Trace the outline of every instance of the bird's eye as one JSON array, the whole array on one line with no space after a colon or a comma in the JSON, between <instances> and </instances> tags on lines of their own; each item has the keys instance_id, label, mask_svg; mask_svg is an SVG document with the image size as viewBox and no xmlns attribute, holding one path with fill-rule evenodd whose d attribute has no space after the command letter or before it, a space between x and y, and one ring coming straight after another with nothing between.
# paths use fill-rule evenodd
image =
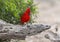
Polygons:
<instances>
[{"instance_id":1,"label":"bird's eye","mask_svg":"<svg viewBox=\"0 0 60 42\"><path fill-rule=\"evenodd\" d=\"M30 14L29 13L29 15L30 15Z\"/></svg>"}]
</instances>

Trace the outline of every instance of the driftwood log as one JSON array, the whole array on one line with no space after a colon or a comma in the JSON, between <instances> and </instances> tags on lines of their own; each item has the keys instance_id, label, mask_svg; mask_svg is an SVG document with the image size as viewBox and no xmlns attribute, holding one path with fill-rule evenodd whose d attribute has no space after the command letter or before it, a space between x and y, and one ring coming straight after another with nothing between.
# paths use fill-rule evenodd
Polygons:
<instances>
[{"instance_id":1,"label":"driftwood log","mask_svg":"<svg viewBox=\"0 0 60 42\"><path fill-rule=\"evenodd\" d=\"M1 24L0 22L0 38L3 39L25 39L26 36L36 35L36 34L40 33L45 30L49 29L51 26L50 25L40 24L33 24L22 26L18 25L14 25L6 23L7 24Z\"/></svg>"}]
</instances>

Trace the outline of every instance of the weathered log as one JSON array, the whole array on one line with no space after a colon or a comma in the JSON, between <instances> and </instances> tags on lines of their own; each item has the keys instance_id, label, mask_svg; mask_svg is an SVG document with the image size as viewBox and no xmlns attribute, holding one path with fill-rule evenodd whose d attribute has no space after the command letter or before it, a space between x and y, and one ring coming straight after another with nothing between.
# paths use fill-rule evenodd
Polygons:
<instances>
[{"instance_id":1,"label":"weathered log","mask_svg":"<svg viewBox=\"0 0 60 42\"><path fill-rule=\"evenodd\" d=\"M36 34L40 33L45 30L49 29L51 26L50 25L42 24L28 24L24 26L19 25L15 25L4 22L6 21L1 20L0 23L0 38L3 39L25 39L26 36L36 35Z\"/></svg>"},{"instance_id":2,"label":"weathered log","mask_svg":"<svg viewBox=\"0 0 60 42\"><path fill-rule=\"evenodd\" d=\"M40 33L45 30L49 29L51 26L47 25L39 24L34 24L33 26L33 24L22 26L18 25L6 24L0 24L0 38L3 39L17 39L15 38L20 39L25 39L26 36L36 35L36 34Z\"/></svg>"}]
</instances>

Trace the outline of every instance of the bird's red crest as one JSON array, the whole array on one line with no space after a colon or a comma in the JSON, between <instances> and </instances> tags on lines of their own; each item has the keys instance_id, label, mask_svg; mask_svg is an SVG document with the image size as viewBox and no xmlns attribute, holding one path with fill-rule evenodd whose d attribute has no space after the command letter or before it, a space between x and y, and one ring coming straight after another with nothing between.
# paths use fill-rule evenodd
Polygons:
<instances>
[{"instance_id":1,"label":"bird's red crest","mask_svg":"<svg viewBox=\"0 0 60 42\"><path fill-rule=\"evenodd\" d=\"M27 8L26 11L29 15L30 13L30 8Z\"/></svg>"}]
</instances>

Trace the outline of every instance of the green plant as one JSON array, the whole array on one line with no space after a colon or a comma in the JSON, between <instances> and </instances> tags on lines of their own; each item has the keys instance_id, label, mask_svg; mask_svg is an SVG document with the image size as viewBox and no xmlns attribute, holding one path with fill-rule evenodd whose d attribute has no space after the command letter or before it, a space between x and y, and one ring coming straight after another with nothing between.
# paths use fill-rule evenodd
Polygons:
<instances>
[{"instance_id":1,"label":"green plant","mask_svg":"<svg viewBox=\"0 0 60 42\"><path fill-rule=\"evenodd\" d=\"M20 22L20 18L21 16L28 6L29 6L31 6L31 8L31 12L33 16L34 12L35 14L36 8L35 6L32 6L31 5L33 4L33 0L0 0L0 19L1 19L9 23L15 24L19 24ZM32 17L30 22L31 24L32 19ZM27 2L26 3L26 1L27 1Z\"/></svg>"}]
</instances>

